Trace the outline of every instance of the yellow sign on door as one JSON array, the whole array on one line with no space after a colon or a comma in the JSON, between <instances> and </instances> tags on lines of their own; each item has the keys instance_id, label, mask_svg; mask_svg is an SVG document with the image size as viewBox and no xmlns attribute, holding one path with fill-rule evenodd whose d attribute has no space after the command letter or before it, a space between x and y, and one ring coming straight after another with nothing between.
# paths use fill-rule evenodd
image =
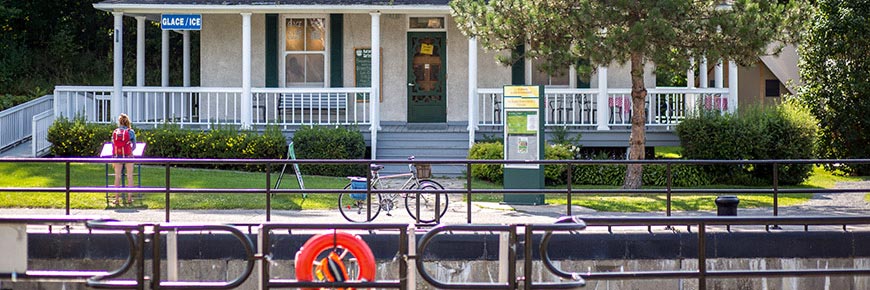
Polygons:
<instances>
[{"instance_id":1,"label":"yellow sign on door","mask_svg":"<svg viewBox=\"0 0 870 290\"><path fill-rule=\"evenodd\" d=\"M422 44L421 45L421 49L420 53L423 54L428 55L432 55L434 50L434 45L424 43Z\"/></svg>"}]
</instances>

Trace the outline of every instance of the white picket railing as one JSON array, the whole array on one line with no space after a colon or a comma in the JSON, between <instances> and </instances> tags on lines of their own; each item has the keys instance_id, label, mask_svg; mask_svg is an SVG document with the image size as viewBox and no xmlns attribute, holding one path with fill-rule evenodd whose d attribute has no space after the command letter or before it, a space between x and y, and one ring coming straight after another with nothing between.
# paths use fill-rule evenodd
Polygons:
<instances>
[{"instance_id":1,"label":"white picket railing","mask_svg":"<svg viewBox=\"0 0 870 290\"><path fill-rule=\"evenodd\" d=\"M17 143L25 140L32 135L32 128L31 121L34 115L51 110L53 105L54 99L52 95L46 95L0 112L0 149L4 149Z\"/></svg>"},{"instance_id":2,"label":"white picket railing","mask_svg":"<svg viewBox=\"0 0 870 290\"><path fill-rule=\"evenodd\" d=\"M598 93L598 89L545 89L545 125L552 126L584 127L594 129L598 126L598 102L606 102L605 120L608 126L630 126L632 110L631 89L608 89L606 100L601 100ZM646 125L653 127L663 127L667 130L671 130L695 109L700 108L711 110L729 111L729 92L727 88L649 88L645 104L646 116ZM502 126L503 98L502 89L484 88L478 90L478 126Z\"/></svg>"},{"instance_id":3,"label":"white picket railing","mask_svg":"<svg viewBox=\"0 0 870 290\"><path fill-rule=\"evenodd\" d=\"M48 110L32 117L32 140L31 144L32 150L32 156L35 157L41 156L47 154L52 144L48 140L48 130L55 120L55 112L52 110Z\"/></svg>"},{"instance_id":4,"label":"white picket railing","mask_svg":"<svg viewBox=\"0 0 870 290\"><path fill-rule=\"evenodd\" d=\"M254 109L252 116L252 124L257 125L273 124L288 125L301 125L316 124L339 125L370 124L371 120L369 104L370 88L257 88L252 90L252 105Z\"/></svg>"},{"instance_id":5,"label":"white picket railing","mask_svg":"<svg viewBox=\"0 0 870 290\"><path fill-rule=\"evenodd\" d=\"M126 102L124 110L136 125L156 125L166 123L184 125L198 125L209 127L214 124L231 125L242 125L242 89L234 87L124 87L123 92ZM369 105L370 88L253 88L251 96L251 125L285 125L319 124L330 125L371 124ZM115 120L110 114L112 87L77 87L59 86L54 89L58 100L54 108L58 115L68 117L81 116L90 122L109 123Z\"/></svg>"}]
</instances>

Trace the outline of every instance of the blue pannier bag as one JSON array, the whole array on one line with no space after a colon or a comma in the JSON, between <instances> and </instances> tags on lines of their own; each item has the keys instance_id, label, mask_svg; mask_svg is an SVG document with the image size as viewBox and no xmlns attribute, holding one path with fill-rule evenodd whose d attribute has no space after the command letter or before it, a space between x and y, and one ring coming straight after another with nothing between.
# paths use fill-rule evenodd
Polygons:
<instances>
[{"instance_id":1,"label":"blue pannier bag","mask_svg":"<svg viewBox=\"0 0 870 290\"><path fill-rule=\"evenodd\" d=\"M367 182L366 178L360 177L349 177L351 180L351 185L350 189L357 190L366 190L367 188ZM351 198L358 200L362 200L366 199L366 193L352 193L350 194Z\"/></svg>"}]
</instances>

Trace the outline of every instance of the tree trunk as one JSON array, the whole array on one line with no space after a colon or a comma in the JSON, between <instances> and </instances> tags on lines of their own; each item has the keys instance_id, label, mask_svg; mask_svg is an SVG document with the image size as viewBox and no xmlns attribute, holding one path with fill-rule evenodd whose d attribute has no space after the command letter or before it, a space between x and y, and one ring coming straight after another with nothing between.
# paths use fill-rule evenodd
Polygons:
<instances>
[{"instance_id":1,"label":"tree trunk","mask_svg":"<svg viewBox=\"0 0 870 290\"><path fill-rule=\"evenodd\" d=\"M631 75L632 89L631 93L632 101L631 132L629 143L629 160L643 160L645 157L645 101L647 94L644 84L644 70L643 55L636 52L631 54ZM628 164L623 188L628 189L639 189L642 185L642 164Z\"/></svg>"}]
</instances>

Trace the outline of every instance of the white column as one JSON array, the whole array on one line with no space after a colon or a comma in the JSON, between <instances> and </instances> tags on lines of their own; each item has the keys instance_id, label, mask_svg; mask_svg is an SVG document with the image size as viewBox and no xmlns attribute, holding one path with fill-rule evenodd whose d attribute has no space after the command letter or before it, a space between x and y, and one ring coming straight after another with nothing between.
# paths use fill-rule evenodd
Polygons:
<instances>
[{"instance_id":1,"label":"white column","mask_svg":"<svg viewBox=\"0 0 870 290\"><path fill-rule=\"evenodd\" d=\"M169 53L170 31L166 30L162 30L161 35L161 87L169 87Z\"/></svg>"},{"instance_id":2,"label":"white column","mask_svg":"<svg viewBox=\"0 0 870 290\"><path fill-rule=\"evenodd\" d=\"M136 66L136 86L141 87L145 86L145 22L146 18L143 16L136 16L137 28L137 35ZM129 108L128 111L129 114Z\"/></svg>"},{"instance_id":3,"label":"white column","mask_svg":"<svg viewBox=\"0 0 870 290\"><path fill-rule=\"evenodd\" d=\"M610 112L608 104L608 97L607 90L608 92L607 72L608 68L604 66L600 66L597 70L598 70L598 88L599 90L597 103L596 107L598 112L597 119L598 125L597 130L609 130L609 114Z\"/></svg>"},{"instance_id":4,"label":"white column","mask_svg":"<svg viewBox=\"0 0 870 290\"><path fill-rule=\"evenodd\" d=\"M371 93L370 97L371 111L371 130L372 134L371 138L371 155L372 159L376 159L377 145L377 132L380 128L379 104L380 94L379 90L380 78L380 12L374 12L369 14L371 15L371 46L372 50L371 63Z\"/></svg>"},{"instance_id":5,"label":"white column","mask_svg":"<svg viewBox=\"0 0 870 290\"><path fill-rule=\"evenodd\" d=\"M569 88L577 88L577 83L576 66L572 64L572 65L569 66Z\"/></svg>"},{"instance_id":6,"label":"white column","mask_svg":"<svg viewBox=\"0 0 870 290\"><path fill-rule=\"evenodd\" d=\"M700 66L699 68L699 72L700 88L707 88L708 86L708 81L707 70L708 64L707 59L706 57L702 57Z\"/></svg>"},{"instance_id":7,"label":"white column","mask_svg":"<svg viewBox=\"0 0 870 290\"><path fill-rule=\"evenodd\" d=\"M690 68L686 71L687 84L687 88L691 90L695 88L695 71L694 67L695 63L694 57L689 59L690 64ZM686 94L685 99L687 112L694 112L697 97L696 94Z\"/></svg>"},{"instance_id":8,"label":"white column","mask_svg":"<svg viewBox=\"0 0 870 290\"><path fill-rule=\"evenodd\" d=\"M715 88L723 88L723 64L722 59L718 59L718 60L714 68L714 82Z\"/></svg>"},{"instance_id":9,"label":"white column","mask_svg":"<svg viewBox=\"0 0 870 290\"><path fill-rule=\"evenodd\" d=\"M183 87L190 87L190 31L184 29L183 34Z\"/></svg>"},{"instance_id":10,"label":"white column","mask_svg":"<svg viewBox=\"0 0 870 290\"><path fill-rule=\"evenodd\" d=\"M468 103L469 101L468 110L469 149L475 143L475 131L478 126L478 112L479 102L477 90L478 82L478 46L476 37L468 38Z\"/></svg>"},{"instance_id":11,"label":"white column","mask_svg":"<svg viewBox=\"0 0 870 290\"><path fill-rule=\"evenodd\" d=\"M123 83L123 12L113 12L114 18L114 35L113 59L114 63L113 76L113 92L111 100L111 120L114 120L124 110Z\"/></svg>"},{"instance_id":12,"label":"white column","mask_svg":"<svg viewBox=\"0 0 870 290\"><path fill-rule=\"evenodd\" d=\"M738 86L738 67L736 62L732 60L729 63L729 70L728 74L729 80L729 97L728 112L734 113L738 106L739 97Z\"/></svg>"},{"instance_id":13,"label":"white column","mask_svg":"<svg viewBox=\"0 0 870 290\"><path fill-rule=\"evenodd\" d=\"M688 69L686 73L687 83L687 88L693 88L696 86L694 85L695 81L694 69L695 63L694 58L690 58L689 60L690 64L690 68Z\"/></svg>"},{"instance_id":14,"label":"white column","mask_svg":"<svg viewBox=\"0 0 870 290\"><path fill-rule=\"evenodd\" d=\"M242 17L242 84L241 107L241 125L243 129L249 129L251 125L251 95L251 13L241 13Z\"/></svg>"}]
</instances>

